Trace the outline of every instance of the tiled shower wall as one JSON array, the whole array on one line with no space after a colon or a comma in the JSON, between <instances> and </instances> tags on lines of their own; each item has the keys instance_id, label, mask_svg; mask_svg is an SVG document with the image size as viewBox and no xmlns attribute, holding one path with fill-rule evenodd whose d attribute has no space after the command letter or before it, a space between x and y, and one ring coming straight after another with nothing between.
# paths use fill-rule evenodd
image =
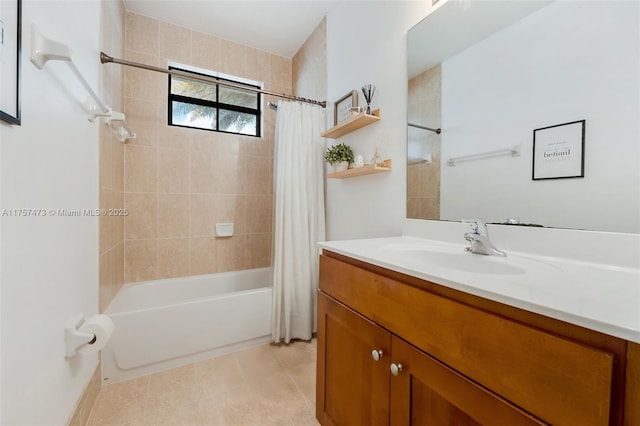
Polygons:
<instances>
[{"instance_id":1,"label":"tiled shower wall","mask_svg":"<svg viewBox=\"0 0 640 426\"><path fill-rule=\"evenodd\" d=\"M411 131L420 135L420 139L432 156L431 164L424 163L410 164L407 168L407 218L440 220L440 197L441 135L423 130L412 129ZM409 80L408 89L408 122L432 128L441 128L441 66L437 65Z\"/></svg>"},{"instance_id":2,"label":"tiled shower wall","mask_svg":"<svg viewBox=\"0 0 640 426\"><path fill-rule=\"evenodd\" d=\"M124 217L120 215L108 215L99 217L99 311L103 312L124 282ZM117 212L124 208L124 146L105 125L102 119L98 119L99 125L99 207L105 209L112 209ZM101 20L101 49L108 54L117 57L122 56L124 49L124 21L125 13L122 1L103 0ZM121 67L107 64L101 67L101 96L113 110L123 111L124 73Z\"/></svg>"},{"instance_id":3,"label":"tiled shower wall","mask_svg":"<svg viewBox=\"0 0 640 426\"><path fill-rule=\"evenodd\" d=\"M326 43L326 18L324 18L305 42L292 59L293 93L297 96L313 99L321 100L325 100L327 96L327 66Z\"/></svg>"},{"instance_id":4,"label":"tiled shower wall","mask_svg":"<svg viewBox=\"0 0 640 426\"><path fill-rule=\"evenodd\" d=\"M162 74L125 67L125 111L128 122L139 137L125 144L124 204L129 213L124 222L124 281L131 282L246 269L271 265L273 193L273 153L275 112L265 107L268 98L264 101L263 138L246 137L200 130L167 126L167 100L168 78ZM283 57L133 13L127 12L125 22L125 59L163 67L171 61L263 82L266 90L291 93L291 60ZM215 238L216 222L234 222L235 234L230 238Z\"/></svg>"}]
</instances>

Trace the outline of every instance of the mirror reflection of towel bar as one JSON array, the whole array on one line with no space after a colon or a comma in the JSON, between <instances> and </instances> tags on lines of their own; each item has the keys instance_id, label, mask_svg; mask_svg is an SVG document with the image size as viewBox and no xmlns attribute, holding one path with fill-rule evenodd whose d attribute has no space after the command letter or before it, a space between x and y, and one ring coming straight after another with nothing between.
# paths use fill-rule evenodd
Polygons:
<instances>
[{"instance_id":1,"label":"mirror reflection of towel bar","mask_svg":"<svg viewBox=\"0 0 640 426\"><path fill-rule=\"evenodd\" d=\"M441 129L439 128L432 128L424 126L411 123L407 123L408 126L429 131L434 132L437 134L439 134L441 133Z\"/></svg>"},{"instance_id":2,"label":"mirror reflection of towel bar","mask_svg":"<svg viewBox=\"0 0 640 426\"><path fill-rule=\"evenodd\" d=\"M513 156L511 157L519 156L521 147L519 144L511 148L492 151L487 152L468 155L466 156L452 157L448 159L447 164L450 166L455 166L459 162L469 161L482 159L508 155Z\"/></svg>"}]
</instances>

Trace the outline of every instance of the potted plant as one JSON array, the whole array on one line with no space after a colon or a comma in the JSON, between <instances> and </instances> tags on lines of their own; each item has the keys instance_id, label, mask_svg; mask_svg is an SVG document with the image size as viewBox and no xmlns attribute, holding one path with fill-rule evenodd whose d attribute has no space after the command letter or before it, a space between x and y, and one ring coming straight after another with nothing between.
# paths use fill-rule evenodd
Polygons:
<instances>
[{"instance_id":1,"label":"potted plant","mask_svg":"<svg viewBox=\"0 0 640 426\"><path fill-rule=\"evenodd\" d=\"M354 154L351 148L347 145L343 143L339 143L341 144L334 145L327 150L325 157L326 161L333 166L334 172L337 172L347 170L350 163L354 162Z\"/></svg>"}]
</instances>

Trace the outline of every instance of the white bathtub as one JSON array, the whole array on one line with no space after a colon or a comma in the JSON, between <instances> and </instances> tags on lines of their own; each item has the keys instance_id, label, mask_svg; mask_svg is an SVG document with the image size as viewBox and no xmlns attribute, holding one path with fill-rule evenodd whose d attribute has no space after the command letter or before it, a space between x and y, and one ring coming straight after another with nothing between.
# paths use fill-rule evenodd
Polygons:
<instances>
[{"instance_id":1,"label":"white bathtub","mask_svg":"<svg viewBox=\"0 0 640 426\"><path fill-rule=\"evenodd\" d=\"M106 384L164 370L269 342L271 331L272 279L272 267L250 270L128 284L123 286L105 312L114 322L115 330L108 344L102 351L102 377Z\"/></svg>"}]
</instances>

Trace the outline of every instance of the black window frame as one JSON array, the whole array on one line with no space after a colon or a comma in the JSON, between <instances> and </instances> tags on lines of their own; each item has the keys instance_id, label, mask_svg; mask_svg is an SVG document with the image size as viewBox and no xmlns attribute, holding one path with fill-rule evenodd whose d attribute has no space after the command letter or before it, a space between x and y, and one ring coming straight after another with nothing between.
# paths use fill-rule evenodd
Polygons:
<instances>
[{"instance_id":1,"label":"black window frame","mask_svg":"<svg viewBox=\"0 0 640 426\"><path fill-rule=\"evenodd\" d=\"M257 104L255 109L241 106L224 103L219 101L220 91L220 86L227 87L226 86L214 83L202 82L204 84L216 85L216 101L210 101L205 99L195 98L187 96L172 94L171 89L172 75L168 74L168 116L167 114L168 125L178 127L210 131L249 137L253 137L262 138L262 132L261 120L262 116L262 93L256 91L257 97ZM173 123L173 101L208 107L216 109L215 129L183 125ZM249 114L256 116L256 135L219 130L220 110L225 110ZM245 86L249 89L253 88L261 90L260 86L254 85L239 81L198 72L173 66L169 66L169 70L176 70L207 77L219 81L227 81L239 85ZM188 79L188 76L183 77Z\"/></svg>"}]
</instances>

